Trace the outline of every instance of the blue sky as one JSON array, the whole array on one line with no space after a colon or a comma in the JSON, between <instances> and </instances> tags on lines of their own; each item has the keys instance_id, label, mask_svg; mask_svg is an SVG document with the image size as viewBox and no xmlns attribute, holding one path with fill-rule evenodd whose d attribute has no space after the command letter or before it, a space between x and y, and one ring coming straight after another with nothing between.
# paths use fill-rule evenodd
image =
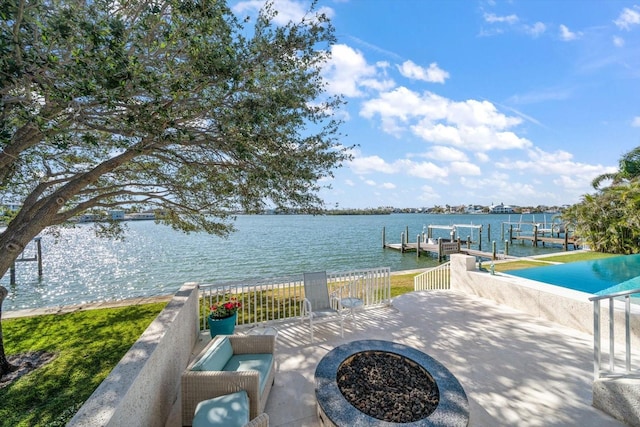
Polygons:
<instances>
[{"instance_id":1,"label":"blue sky","mask_svg":"<svg viewBox=\"0 0 640 427\"><path fill-rule=\"evenodd\" d=\"M640 1L605 0L320 0L317 6L331 17L338 39L324 73L330 92L343 94L348 104L341 112L345 146L357 145L353 161L336 171L331 190L321 192L327 207L358 208L385 206L412 207L500 203L523 206L574 204L586 193L594 193L590 183L595 176L616 170L621 156L640 144ZM298 17L309 7L310 1L275 0L280 20ZM246 15L264 3L260 0L230 2L238 14Z\"/></svg>"}]
</instances>

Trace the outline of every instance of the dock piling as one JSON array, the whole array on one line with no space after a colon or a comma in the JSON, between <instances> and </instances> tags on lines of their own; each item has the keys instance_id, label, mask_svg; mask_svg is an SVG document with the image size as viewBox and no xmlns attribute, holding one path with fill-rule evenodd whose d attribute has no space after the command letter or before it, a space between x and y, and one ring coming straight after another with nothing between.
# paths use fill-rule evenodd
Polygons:
<instances>
[{"instance_id":1,"label":"dock piling","mask_svg":"<svg viewBox=\"0 0 640 427\"><path fill-rule=\"evenodd\" d=\"M385 248L386 246L386 231L384 226L383 225L382 234L382 247Z\"/></svg>"}]
</instances>

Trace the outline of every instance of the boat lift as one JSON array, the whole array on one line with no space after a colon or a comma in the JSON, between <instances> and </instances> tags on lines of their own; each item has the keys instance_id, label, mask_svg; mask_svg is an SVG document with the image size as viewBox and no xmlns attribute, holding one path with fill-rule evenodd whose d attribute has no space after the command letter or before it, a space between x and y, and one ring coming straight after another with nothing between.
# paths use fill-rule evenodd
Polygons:
<instances>
[{"instance_id":1,"label":"boat lift","mask_svg":"<svg viewBox=\"0 0 640 427\"><path fill-rule=\"evenodd\" d=\"M463 224L441 225L436 224L423 227L423 240L426 244L433 241L433 230L447 230L449 235L449 241L453 242L460 239L458 231L460 229L470 229L470 235L466 237L468 238L468 244L474 241L473 229L478 229L478 237L479 251L482 247L482 241L481 237L482 233L482 225L476 225L472 223L470 224ZM425 228L427 231L426 235L424 235Z\"/></svg>"},{"instance_id":2,"label":"boat lift","mask_svg":"<svg viewBox=\"0 0 640 427\"><path fill-rule=\"evenodd\" d=\"M38 265L38 277L41 278L43 274L42 260L41 237L37 237L32 240L35 244L35 251L32 257L26 257L24 250L21 254L14 262L10 268L10 285L13 286L16 284L16 262L32 262L37 261Z\"/></svg>"}]
</instances>

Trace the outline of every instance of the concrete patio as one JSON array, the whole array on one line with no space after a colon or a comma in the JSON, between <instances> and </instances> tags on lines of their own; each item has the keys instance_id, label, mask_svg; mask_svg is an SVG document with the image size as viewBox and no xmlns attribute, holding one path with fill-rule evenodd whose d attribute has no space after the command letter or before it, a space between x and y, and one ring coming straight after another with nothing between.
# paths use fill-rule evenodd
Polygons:
<instances>
[{"instance_id":1,"label":"concrete patio","mask_svg":"<svg viewBox=\"0 0 640 427\"><path fill-rule=\"evenodd\" d=\"M592 336L528 315L492 301L454 291L411 292L394 299L390 306L370 308L358 312L355 322L346 320L344 338L340 338L338 325L328 323L317 326L314 345L310 343L308 328L295 319L273 324L279 331L277 342L277 370L275 382L265 409L273 427L319 426L314 389L314 370L324 355L336 346L353 340L376 339L393 341L419 349L441 362L458 378L468 396L470 408L470 426L563 426L600 427L624 425L592 406L593 352ZM166 426L176 427L181 425L179 396ZM193 356L211 339L203 334L193 351ZM245 333L248 329L238 328L236 333Z\"/></svg>"}]
</instances>

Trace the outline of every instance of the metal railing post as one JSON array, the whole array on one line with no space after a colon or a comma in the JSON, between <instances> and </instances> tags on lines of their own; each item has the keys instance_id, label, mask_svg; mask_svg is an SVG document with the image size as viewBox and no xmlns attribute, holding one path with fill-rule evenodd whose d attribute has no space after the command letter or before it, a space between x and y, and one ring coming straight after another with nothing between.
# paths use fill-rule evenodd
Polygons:
<instances>
[{"instance_id":1,"label":"metal railing post","mask_svg":"<svg viewBox=\"0 0 640 427\"><path fill-rule=\"evenodd\" d=\"M630 304L630 295L625 296L625 324L626 332L625 336L626 344L626 373L630 375L631 367L631 347L630 324L630 313L631 309Z\"/></svg>"},{"instance_id":2,"label":"metal railing post","mask_svg":"<svg viewBox=\"0 0 640 427\"><path fill-rule=\"evenodd\" d=\"M600 317L600 300L595 300L593 305L594 309L594 374L594 380L597 380L599 378L601 357L601 348Z\"/></svg>"},{"instance_id":3,"label":"metal railing post","mask_svg":"<svg viewBox=\"0 0 640 427\"><path fill-rule=\"evenodd\" d=\"M615 331L614 333L615 326L614 301L611 296L609 299L609 343L610 359L609 364L611 373L615 372Z\"/></svg>"},{"instance_id":4,"label":"metal railing post","mask_svg":"<svg viewBox=\"0 0 640 427\"><path fill-rule=\"evenodd\" d=\"M615 363L616 359L615 348L615 298L623 297L625 300L624 308L625 312L624 316L625 338L625 374L631 375L631 296L635 294L640 294L640 289L635 289L604 295L599 295L588 298L593 302L594 330L594 380L600 379L602 367L602 347L601 338L602 332L601 317L601 300L607 299L609 304L608 320L609 322L609 369L607 374L613 374L616 368Z\"/></svg>"}]
</instances>

